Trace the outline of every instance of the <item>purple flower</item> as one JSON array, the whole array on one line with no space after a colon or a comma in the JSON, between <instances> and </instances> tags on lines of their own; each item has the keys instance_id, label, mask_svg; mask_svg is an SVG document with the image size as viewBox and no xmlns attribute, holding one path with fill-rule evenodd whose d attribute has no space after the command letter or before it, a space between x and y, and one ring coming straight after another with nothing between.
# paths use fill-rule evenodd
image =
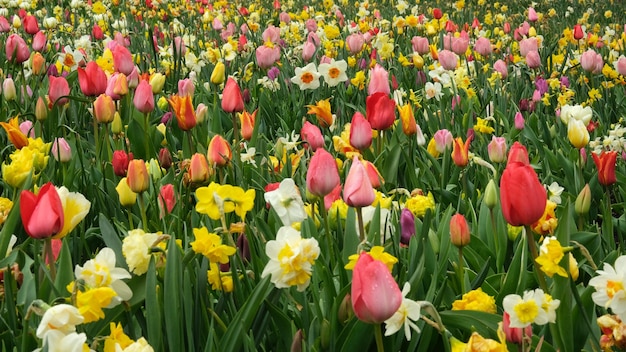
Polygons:
<instances>
[{"instance_id":1,"label":"purple flower","mask_svg":"<svg viewBox=\"0 0 626 352\"><path fill-rule=\"evenodd\" d=\"M401 237L401 241L400 239L401 244L408 246L411 238L415 235L415 221L413 213L408 209L404 208L401 213L400 217Z\"/></svg>"}]
</instances>

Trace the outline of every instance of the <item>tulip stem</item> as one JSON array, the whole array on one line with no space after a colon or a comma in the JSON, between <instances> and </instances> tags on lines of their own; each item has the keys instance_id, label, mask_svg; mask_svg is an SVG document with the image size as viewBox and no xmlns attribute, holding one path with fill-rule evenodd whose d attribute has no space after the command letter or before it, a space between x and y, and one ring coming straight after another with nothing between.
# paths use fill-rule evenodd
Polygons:
<instances>
[{"instance_id":1,"label":"tulip stem","mask_svg":"<svg viewBox=\"0 0 626 352\"><path fill-rule=\"evenodd\" d=\"M458 249L459 260L459 264L458 271L457 271L460 284L461 291L461 295L466 293L465 289L464 272L463 250L463 246L459 246Z\"/></svg>"},{"instance_id":2,"label":"tulip stem","mask_svg":"<svg viewBox=\"0 0 626 352\"><path fill-rule=\"evenodd\" d=\"M321 213L324 224L326 234L325 235L329 252L329 258L335 258L334 253L334 249L332 245L333 241L331 241L331 235L327 212L325 208L324 198L320 196L319 201L319 212Z\"/></svg>"},{"instance_id":3,"label":"tulip stem","mask_svg":"<svg viewBox=\"0 0 626 352\"><path fill-rule=\"evenodd\" d=\"M357 217L359 229L359 237L362 245L365 241L365 232L364 228L362 212L361 207L355 207L355 210L357 214Z\"/></svg>"},{"instance_id":4,"label":"tulip stem","mask_svg":"<svg viewBox=\"0 0 626 352\"><path fill-rule=\"evenodd\" d=\"M503 264L501 259L499 258L504 258L504 257L500 255L500 247L499 234L497 230L495 217L494 216L493 209L490 209L490 214L492 229L494 235L496 254L496 261L497 269L499 270L502 266Z\"/></svg>"},{"instance_id":5,"label":"tulip stem","mask_svg":"<svg viewBox=\"0 0 626 352\"><path fill-rule=\"evenodd\" d=\"M148 226L146 214L145 204L143 196L143 192L138 195L139 204L142 220L142 226L144 230L144 231L148 231Z\"/></svg>"},{"instance_id":6,"label":"tulip stem","mask_svg":"<svg viewBox=\"0 0 626 352\"><path fill-rule=\"evenodd\" d=\"M193 138L191 130L187 130L186 132L188 139L189 146L191 155L194 155L196 151L195 145L193 142Z\"/></svg>"},{"instance_id":7,"label":"tulip stem","mask_svg":"<svg viewBox=\"0 0 626 352\"><path fill-rule=\"evenodd\" d=\"M44 248L44 263L50 264L49 265L49 269L51 280L53 283L55 281L56 273L56 268L54 256L52 246L52 239L51 237L47 237L44 241L45 241Z\"/></svg>"},{"instance_id":8,"label":"tulip stem","mask_svg":"<svg viewBox=\"0 0 626 352\"><path fill-rule=\"evenodd\" d=\"M149 160L149 140L150 136L149 131L149 115L148 113L144 113L144 131L145 133L144 138L145 150L145 154L144 156L145 160Z\"/></svg>"},{"instance_id":9,"label":"tulip stem","mask_svg":"<svg viewBox=\"0 0 626 352\"><path fill-rule=\"evenodd\" d=\"M537 278L539 284L541 288L545 293L549 293L547 286L545 278L543 273L539 267L536 261L538 256L538 252L536 244L533 235L532 230L530 226L526 226L525 231L526 233L526 237L532 258L533 265Z\"/></svg>"},{"instance_id":10,"label":"tulip stem","mask_svg":"<svg viewBox=\"0 0 626 352\"><path fill-rule=\"evenodd\" d=\"M374 324L375 340L376 338L377 350L379 352L384 352L384 348L382 334L382 325L380 324L376 324L375 326Z\"/></svg>"}]
</instances>

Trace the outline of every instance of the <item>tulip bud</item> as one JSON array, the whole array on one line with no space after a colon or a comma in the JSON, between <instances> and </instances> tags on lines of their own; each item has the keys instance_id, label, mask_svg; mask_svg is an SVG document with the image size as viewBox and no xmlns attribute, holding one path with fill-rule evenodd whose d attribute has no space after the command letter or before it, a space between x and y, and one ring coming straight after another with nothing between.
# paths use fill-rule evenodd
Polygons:
<instances>
[{"instance_id":1,"label":"tulip bud","mask_svg":"<svg viewBox=\"0 0 626 352\"><path fill-rule=\"evenodd\" d=\"M136 202L137 194L132 191L128 185L126 176L121 179L116 188L120 202L123 207L132 207Z\"/></svg>"},{"instance_id":2,"label":"tulip bud","mask_svg":"<svg viewBox=\"0 0 626 352\"><path fill-rule=\"evenodd\" d=\"M2 90L5 100L10 101L12 101L16 99L16 88L14 82L12 78L8 77L3 82L2 86Z\"/></svg>"},{"instance_id":3,"label":"tulip bud","mask_svg":"<svg viewBox=\"0 0 626 352\"><path fill-rule=\"evenodd\" d=\"M197 184L202 184L206 182L209 178L211 174L210 168L206 158L203 154L195 153L191 158L189 169L189 179L192 183Z\"/></svg>"},{"instance_id":4,"label":"tulip bud","mask_svg":"<svg viewBox=\"0 0 626 352\"><path fill-rule=\"evenodd\" d=\"M39 97L36 103L35 112L35 114L37 121L45 121L47 117L48 111L47 105L42 97Z\"/></svg>"},{"instance_id":5,"label":"tulip bud","mask_svg":"<svg viewBox=\"0 0 626 352\"><path fill-rule=\"evenodd\" d=\"M338 320L341 324L345 324L346 323L351 319L354 314L351 302L351 297L349 293L344 296L344 298L340 304L337 314L338 316Z\"/></svg>"},{"instance_id":6,"label":"tulip bud","mask_svg":"<svg viewBox=\"0 0 626 352\"><path fill-rule=\"evenodd\" d=\"M569 270L572 280L575 281L577 280L579 276L579 272L578 263L574 256L573 256L571 252L569 252L568 255L569 262L568 267L569 265Z\"/></svg>"},{"instance_id":7,"label":"tulip bud","mask_svg":"<svg viewBox=\"0 0 626 352\"><path fill-rule=\"evenodd\" d=\"M303 336L302 330L298 329L293 338L293 339L290 350L292 352L301 352L302 350Z\"/></svg>"},{"instance_id":8,"label":"tulip bud","mask_svg":"<svg viewBox=\"0 0 626 352\"><path fill-rule=\"evenodd\" d=\"M486 187L483 200L485 204L489 209L493 209L497 204L498 200L496 185L493 179L491 179Z\"/></svg>"},{"instance_id":9,"label":"tulip bud","mask_svg":"<svg viewBox=\"0 0 626 352\"><path fill-rule=\"evenodd\" d=\"M415 218L412 212L408 208L404 208L401 212L400 218L401 236L400 243L403 245L408 246L412 237L415 236Z\"/></svg>"},{"instance_id":10,"label":"tulip bud","mask_svg":"<svg viewBox=\"0 0 626 352\"><path fill-rule=\"evenodd\" d=\"M113 121L116 110L115 103L112 98L104 94L100 94L96 99L93 104L93 113L94 117L98 123L108 123Z\"/></svg>"},{"instance_id":11,"label":"tulip bud","mask_svg":"<svg viewBox=\"0 0 626 352\"><path fill-rule=\"evenodd\" d=\"M162 168L166 169L166 170L170 168L172 164L172 157L170 151L166 148L161 148L159 152L159 162Z\"/></svg>"},{"instance_id":12,"label":"tulip bud","mask_svg":"<svg viewBox=\"0 0 626 352\"><path fill-rule=\"evenodd\" d=\"M68 143L64 138L56 138L52 146L51 151L55 160L62 162L62 163L69 162L71 159L72 154L70 145Z\"/></svg>"},{"instance_id":13,"label":"tulip bud","mask_svg":"<svg viewBox=\"0 0 626 352\"><path fill-rule=\"evenodd\" d=\"M127 174L127 181L128 185L133 192L137 193L141 193L148 190L150 181L148 172L146 164L143 160L139 159L134 159L129 162Z\"/></svg>"},{"instance_id":14,"label":"tulip bud","mask_svg":"<svg viewBox=\"0 0 626 352\"><path fill-rule=\"evenodd\" d=\"M452 244L458 247L463 247L469 244L471 235L469 227L465 218L463 215L456 213L450 220L450 236Z\"/></svg>"},{"instance_id":15,"label":"tulip bud","mask_svg":"<svg viewBox=\"0 0 626 352\"><path fill-rule=\"evenodd\" d=\"M322 349L327 350L330 344L331 328L329 321L326 319L324 319L321 324L320 340Z\"/></svg>"},{"instance_id":16,"label":"tulip bud","mask_svg":"<svg viewBox=\"0 0 626 352\"><path fill-rule=\"evenodd\" d=\"M156 73L151 77L149 82L152 88L153 95L154 94L159 94L163 89L165 82L166 79L164 75L160 73Z\"/></svg>"},{"instance_id":17,"label":"tulip bud","mask_svg":"<svg viewBox=\"0 0 626 352\"><path fill-rule=\"evenodd\" d=\"M113 120L111 123L111 132L116 135L119 135L123 130L123 125L120 114L116 111L114 115Z\"/></svg>"},{"instance_id":18,"label":"tulip bud","mask_svg":"<svg viewBox=\"0 0 626 352\"><path fill-rule=\"evenodd\" d=\"M41 53L37 52L35 52L31 57L31 63L32 73L35 75L39 75L44 73L45 71L45 59Z\"/></svg>"},{"instance_id":19,"label":"tulip bud","mask_svg":"<svg viewBox=\"0 0 626 352\"><path fill-rule=\"evenodd\" d=\"M219 61L215 66L211 75L210 80L212 84L218 85L222 84L225 80L225 65L223 62Z\"/></svg>"},{"instance_id":20,"label":"tulip bud","mask_svg":"<svg viewBox=\"0 0 626 352\"><path fill-rule=\"evenodd\" d=\"M589 184L586 184L577 197L575 203L575 211L577 215L581 216L586 214L589 212L591 199L591 193L590 189Z\"/></svg>"}]
</instances>

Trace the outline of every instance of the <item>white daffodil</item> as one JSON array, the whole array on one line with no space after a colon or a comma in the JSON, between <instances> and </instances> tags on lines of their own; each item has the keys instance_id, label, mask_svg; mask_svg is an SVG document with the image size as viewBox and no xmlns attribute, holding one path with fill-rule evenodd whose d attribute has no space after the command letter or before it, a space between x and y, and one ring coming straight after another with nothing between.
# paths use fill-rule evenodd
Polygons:
<instances>
[{"instance_id":1,"label":"white daffodil","mask_svg":"<svg viewBox=\"0 0 626 352\"><path fill-rule=\"evenodd\" d=\"M403 299L399 308L389 319L385 320L385 336L389 336L397 332L404 326L404 331L406 339L409 341L411 340L411 329L415 330L418 334L420 331L419 327L414 323L419 320L421 315L421 305L417 302L406 298L406 296L410 291L411 287L409 282L405 282L402 292Z\"/></svg>"},{"instance_id":2,"label":"white daffodil","mask_svg":"<svg viewBox=\"0 0 626 352\"><path fill-rule=\"evenodd\" d=\"M292 178L287 178L282 181L277 189L264 194L264 198L272 207L278 215L285 226L290 226L294 223L303 221L307 216L300 193Z\"/></svg>"}]
</instances>

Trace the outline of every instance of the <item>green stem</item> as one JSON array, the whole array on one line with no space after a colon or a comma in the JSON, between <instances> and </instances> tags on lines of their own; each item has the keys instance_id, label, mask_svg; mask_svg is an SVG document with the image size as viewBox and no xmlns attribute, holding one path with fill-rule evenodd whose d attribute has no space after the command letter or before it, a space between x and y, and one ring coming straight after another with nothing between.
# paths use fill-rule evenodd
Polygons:
<instances>
[{"instance_id":1,"label":"green stem","mask_svg":"<svg viewBox=\"0 0 626 352\"><path fill-rule=\"evenodd\" d=\"M500 255L500 247L499 234L497 230L493 209L490 209L490 214L492 229L494 235L496 254L496 260L497 270L498 270L502 267L503 263L501 258L505 258L504 257Z\"/></svg>"},{"instance_id":2,"label":"green stem","mask_svg":"<svg viewBox=\"0 0 626 352\"><path fill-rule=\"evenodd\" d=\"M143 197L143 193L139 193L141 194L138 194L139 205L142 219L142 226L144 231L148 231L148 226L146 214L145 203Z\"/></svg>"},{"instance_id":3,"label":"green stem","mask_svg":"<svg viewBox=\"0 0 626 352\"><path fill-rule=\"evenodd\" d=\"M356 207L355 209L357 216L358 223L359 229L359 237L362 245L366 240L365 235L365 233L362 212L362 211L361 207Z\"/></svg>"},{"instance_id":4,"label":"green stem","mask_svg":"<svg viewBox=\"0 0 626 352\"><path fill-rule=\"evenodd\" d=\"M187 130L186 132L188 140L190 150L190 154L193 155L195 154L196 150L195 146L193 142L193 138L191 130Z\"/></svg>"},{"instance_id":5,"label":"green stem","mask_svg":"<svg viewBox=\"0 0 626 352\"><path fill-rule=\"evenodd\" d=\"M126 209L128 216L129 224L129 228L132 229L134 228L133 224L132 213L130 208L126 208Z\"/></svg>"},{"instance_id":6,"label":"green stem","mask_svg":"<svg viewBox=\"0 0 626 352\"><path fill-rule=\"evenodd\" d=\"M460 284L461 291L461 295L466 293L465 289L464 270L463 249L461 245L459 248L458 246L459 264L458 271L457 271Z\"/></svg>"},{"instance_id":7,"label":"green stem","mask_svg":"<svg viewBox=\"0 0 626 352\"><path fill-rule=\"evenodd\" d=\"M545 293L549 293L546 282L545 277L543 273L539 267L539 264L535 261L538 256L538 252L536 244L533 235L531 227L527 225L525 231L526 229L526 237L531 255L534 269L540 287Z\"/></svg>"},{"instance_id":8,"label":"green stem","mask_svg":"<svg viewBox=\"0 0 626 352\"><path fill-rule=\"evenodd\" d=\"M319 212L321 213L323 222L324 222L325 233L325 237L326 239L329 252L329 258L335 258L334 253L333 240L332 242L330 228L329 224L327 211L326 211L323 197L319 197Z\"/></svg>"},{"instance_id":9,"label":"green stem","mask_svg":"<svg viewBox=\"0 0 626 352\"><path fill-rule=\"evenodd\" d=\"M149 160L149 140L150 136L149 131L149 113L144 113L144 130L145 134L144 138L145 150L145 160Z\"/></svg>"},{"instance_id":10,"label":"green stem","mask_svg":"<svg viewBox=\"0 0 626 352\"><path fill-rule=\"evenodd\" d=\"M380 352L384 352L384 348L382 334L382 328L381 324L375 324L374 327L375 336L377 347L377 351Z\"/></svg>"},{"instance_id":11,"label":"green stem","mask_svg":"<svg viewBox=\"0 0 626 352\"><path fill-rule=\"evenodd\" d=\"M45 237L44 254L44 262L45 264L49 264L49 270L52 281L53 282L55 281L56 275L56 265L53 252L52 245L52 239L51 237L47 237L46 239Z\"/></svg>"}]
</instances>

